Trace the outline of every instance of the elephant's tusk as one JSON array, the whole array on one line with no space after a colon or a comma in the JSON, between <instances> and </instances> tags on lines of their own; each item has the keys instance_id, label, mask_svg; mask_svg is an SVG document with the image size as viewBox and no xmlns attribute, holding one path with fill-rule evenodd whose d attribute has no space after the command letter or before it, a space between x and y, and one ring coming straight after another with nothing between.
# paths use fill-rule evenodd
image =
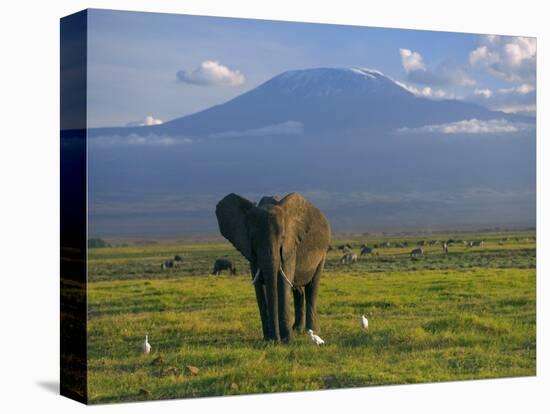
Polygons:
<instances>
[{"instance_id":1,"label":"elephant's tusk","mask_svg":"<svg viewBox=\"0 0 550 414\"><path fill-rule=\"evenodd\" d=\"M258 278L260 274L260 268L258 268L256 273L252 281L253 286L257 281Z\"/></svg>"},{"instance_id":2,"label":"elephant's tusk","mask_svg":"<svg viewBox=\"0 0 550 414\"><path fill-rule=\"evenodd\" d=\"M288 279L281 266L280 271L281 273L284 278L288 283L292 288L293 286L292 282Z\"/></svg>"}]
</instances>

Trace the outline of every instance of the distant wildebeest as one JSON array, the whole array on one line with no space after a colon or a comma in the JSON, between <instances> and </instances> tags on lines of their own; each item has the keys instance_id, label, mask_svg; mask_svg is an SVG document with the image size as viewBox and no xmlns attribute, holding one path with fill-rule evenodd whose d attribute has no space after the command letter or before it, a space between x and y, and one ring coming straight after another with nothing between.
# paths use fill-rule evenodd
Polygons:
<instances>
[{"instance_id":1,"label":"distant wildebeest","mask_svg":"<svg viewBox=\"0 0 550 414\"><path fill-rule=\"evenodd\" d=\"M383 242L379 244L379 247L382 248L387 248L391 247L391 243L389 242Z\"/></svg>"},{"instance_id":2,"label":"distant wildebeest","mask_svg":"<svg viewBox=\"0 0 550 414\"><path fill-rule=\"evenodd\" d=\"M418 249L413 249L410 254L411 258L413 258L419 256L423 256L424 254L424 250L421 248L416 248Z\"/></svg>"},{"instance_id":3,"label":"distant wildebeest","mask_svg":"<svg viewBox=\"0 0 550 414\"><path fill-rule=\"evenodd\" d=\"M357 254L353 253L354 254L350 253L343 255L340 260L342 264L352 264L357 262Z\"/></svg>"},{"instance_id":4,"label":"distant wildebeest","mask_svg":"<svg viewBox=\"0 0 550 414\"><path fill-rule=\"evenodd\" d=\"M408 247L409 245L410 244L406 241L405 241L402 243L404 247Z\"/></svg>"},{"instance_id":5,"label":"distant wildebeest","mask_svg":"<svg viewBox=\"0 0 550 414\"><path fill-rule=\"evenodd\" d=\"M406 246L402 243L396 243L395 246L397 248L403 248Z\"/></svg>"},{"instance_id":6,"label":"distant wildebeest","mask_svg":"<svg viewBox=\"0 0 550 414\"><path fill-rule=\"evenodd\" d=\"M419 246L423 246L425 245L425 241L424 240L420 240L415 243Z\"/></svg>"},{"instance_id":7,"label":"distant wildebeest","mask_svg":"<svg viewBox=\"0 0 550 414\"><path fill-rule=\"evenodd\" d=\"M345 244L337 246L337 250L338 250L345 253L350 251L350 247L348 247L348 244Z\"/></svg>"},{"instance_id":8,"label":"distant wildebeest","mask_svg":"<svg viewBox=\"0 0 550 414\"><path fill-rule=\"evenodd\" d=\"M442 245L442 247L445 252L445 254L448 254L448 244L447 242L443 242Z\"/></svg>"},{"instance_id":9,"label":"distant wildebeest","mask_svg":"<svg viewBox=\"0 0 550 414\"><path fill-rule=\"evenodd\" d=\"M235 267L231 261L227 259L225 259L219 258L221 259L216 259L213 270L212 274L214 275L218 275L224 270L228 270L231 275L236 275L237 271Z\"/></svg>"},{"instance_id":10,"label":"distant wildebeest","mask_svg":"<svg viewBox=\"0 0 550 414\"><path fill-rule=\"evenodd\" d=\"M361 248L360 255L361 256L373 253L373 249L367 246L365 246Z\"/></svg>"},{"instance_id":11,"label":"distant wildebeest","mask_svg":"<svg viewBox=\"0 0 550 414\"><path fill-rule=\"evenodd\" d=\"M360 249L362 249L368 247L367 244L363 243L362 245L361 243Z\"/></svg>"},{"instance_id":12,"label":"distant wildebeest","mask_svg":"<svg viewBox=\"0 0 550 414\"><path fill-rule=\"evenodd\" d=\"M483 247L484 243L484 241L479 241L479 240L477 241L473 241L469 242L468 246L471 247Z\"/></svg>"},{"instance_id":13,"label":"distant wildebeest","mask_svg":"<svg viewBox=\"0 0 550 414\"><path fill-rule=\"evenodd\" d=\"M181 255L175 255L174 260L176 262L182 262L183 260L183 256Z\"/></svg>"},{"instance_id":14,"label":"distant wildebeest","mask_svg":"<svg viewBox=\"0 0 550 414\"><path fill-rule=\"evenodd\" d=\"M161 264L161 268L162 270L166 270L170 268L178 267L179 263L176 262L172 260L167 260Z\"/></svg>"},{"instance_id":15,"label":"distant wildebeest","mask_svg":"<svg viewBox=\"0 0 550 414\"><path fill-rule=\"evenodd\" d=\"M327 252L333 251L336 249L331 245L329 245L327 249Z\"/></svg>"}]
</instances>

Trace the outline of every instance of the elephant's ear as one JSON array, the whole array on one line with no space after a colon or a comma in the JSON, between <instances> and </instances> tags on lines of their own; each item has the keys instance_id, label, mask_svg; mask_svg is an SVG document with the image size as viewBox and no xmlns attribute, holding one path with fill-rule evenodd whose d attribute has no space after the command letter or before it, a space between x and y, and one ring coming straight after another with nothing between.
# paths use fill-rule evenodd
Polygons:
<instances>
[{"instance_id":1,"label":"elephant's ear","mask_svg":"<svg viewBox=\"0 0 550 414\"><path fill-rule=\"evenodd\" d=\"M294 259L298 248L305 238L310 226L311 204L298 193L290 193L279 202L279 206L283 209L285 218L285 235L282 247L283 262Z\"/></svg>"},{"instance_id":2,"label":"elephant's ear","mask_svg":"<svg viewBox=\"0 0 550 414\"><path fill-rule=\"evenodd\" d=\"M254 207L254 204L248 200L233 193L231 193L222 199L216 206L216 215L220 231L223 236L232 243L235 248L246 258L250 261L252 258L252 252L250 240L247 229L246 216L250 209Z\"/></svg>"}]
</instances>

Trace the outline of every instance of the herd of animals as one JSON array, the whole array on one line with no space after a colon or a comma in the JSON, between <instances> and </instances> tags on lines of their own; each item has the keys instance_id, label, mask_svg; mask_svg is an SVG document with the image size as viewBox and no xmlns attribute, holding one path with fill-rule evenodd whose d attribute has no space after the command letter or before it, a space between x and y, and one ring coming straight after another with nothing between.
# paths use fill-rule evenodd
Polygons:
<instances>
[{"instance_id":1,"label":"herd of animals","mask_svg":"<svg viewBox=\"0 0 550 414\"><path fill-rule=\"evenodd\" d=\"M409 247L409 241L397 242L392 243L388 241L371 245L363 244L359 245L359 254L353 252L354 247L349 243L336 246L329 245L326 252L337 251L344 253L339 260L340 264L350 265L358 262L359 257L371 255L378 255L377 249L389 248L393 247L398 248L404 248ZM471 241L450 239L446 241L442 240L432 240L428 241L420 240L416 242L416 246L429 246L440 245L447 255L450 245L463 245L467 247L483 247L485 242L481 240ZM237 274L237 270L232 261L225 258L219 258L215 260L211 275L220 275L224 271L233 276ZM183 255L175 255L173 259L162 262L161 267L162 270L177 268L183 263ZM414 258L425 255L425 251L422 247L418 247L411 250L410 257Z\"/></svg>"},{"instance_id":2,"label":"herd of animals","mask_svg":"<svg viewBox=\"0 0 550 414\"><path fill-rule=\"evenodd\" d=\"M359 255L352 252L353 246L348 243L336 246L329 245L328 251L338 251L344 254L340 259L340 264L352 264L357 262L359 257L370 255L378 255L375 249L392 248L405 248L409 247L409 241L393 242L394 243L387 241L371 245L362 244L359 248ZM410 254L411 258L415 258L419 256L423 256L425 252L423 248L425 246L431 246L440 245L446 254L448 254L450 245L463 245L469 247L484 247L484 240L479 240L471 241L450 239L448 240L429 240L431 241L419 240L415 243L418 247L411 249Z\"/></svg>"}]
</instances>

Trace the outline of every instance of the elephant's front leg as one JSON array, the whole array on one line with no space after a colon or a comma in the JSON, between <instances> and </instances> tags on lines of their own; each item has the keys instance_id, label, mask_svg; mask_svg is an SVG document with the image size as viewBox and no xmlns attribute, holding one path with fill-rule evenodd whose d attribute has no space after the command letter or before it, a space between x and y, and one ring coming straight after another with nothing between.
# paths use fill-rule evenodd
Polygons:
<instances>
[{"instance_id":1,"label":"elephant's front leg","mask_svg":"<svg viewBox=\"0 0 550 414\"><path fill-rule=\"evenodd\" d=\"M299 331L304 329L304 287L296 287L292 289L294 298L295 320L293 327L294 331Z\"/></svg>"},{"instance_id":2,"label":"elephant's front leg","mask_svg":"<svg viewBox=\"0 0 550 414\"><path fill-rule=\"evenodd\" d=\"M292 341L292 315L291 310L292 288L288 281L282 275L279 271L278 280L278 300L279 322L279 332L282 341L287 342Z\"/></svg>"}]
</instances>

